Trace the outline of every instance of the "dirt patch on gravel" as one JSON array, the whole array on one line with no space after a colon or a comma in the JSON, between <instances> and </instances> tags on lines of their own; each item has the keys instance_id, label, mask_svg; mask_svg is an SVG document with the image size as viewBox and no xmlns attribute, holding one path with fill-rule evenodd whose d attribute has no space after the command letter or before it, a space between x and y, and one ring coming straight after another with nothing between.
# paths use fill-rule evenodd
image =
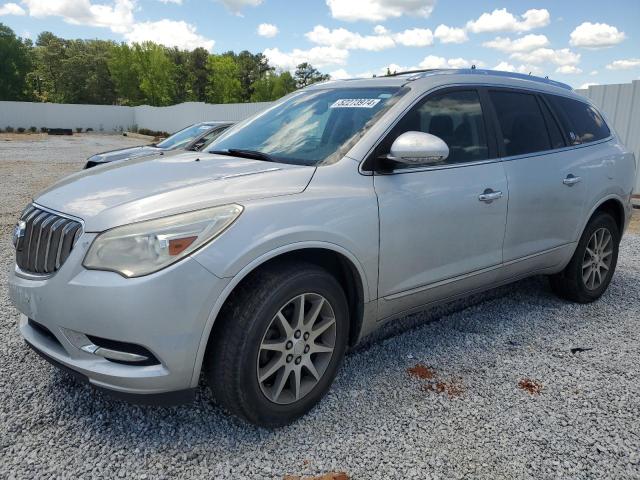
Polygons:
<instances>
[{"instance_id":1,"label":"dirt patch on gravel","mask_svg":"<svg viewBox=\"0 0 640 480\"><path fill-rule=\"evenodd\" d=\"M413 367L406 369L409 375L419 379L426 380L434 379L436 376L436 372L432 369L422 364L417 364Z\"/></svg>"},{"instance_id":2,"label":"dirt patch on gravel","mask_svg":"<svg viewBox=\"0 0 640 480\"><path fill-rule=\"evenodd\" d=\"M422 386L422 390L426 392L434 392L440 394L445 394L452 398L461 396L464 393L465 389L461 379L452 379L444 380L439 377L436 371L432 368L420 363L407 369L407 373L412 377L427 381Z\"/></svg>"},{"instance_id":3,"label":"dirt patch on gravel","mask_svg":"<svg viewBox=\"0 0 640 480\"><path fill-rule=\"evenodd\" d=\"M349 480L350 477L344 472L331 472L317 476L303 476L305 477L297 476L287 475L283 477L283 480Z\"/></svg>"},{"instance_id":4,"label":"dirt patch on gravel","mask_svg":"<svg viewBox=\"0 0 640 480\"><path fill-rule=\"evenodd\" d=\"M524 378L519 381L518 386L521 389L526 391L532 395L538 395L542 392L543 387L542 383L536 380Z\"/></svg>"},{"instance_id":5,"label":"dirt patch on gravel","mask_svg":"<svg viewBox=\"0 0 640 480\"><path fill-rule=\"evenodd\" d=\"M465 392L465 388L460 379L456 379L456 380L432 382L428 383L423 386L423 390L430 392L434 392L440 394L445 394L452 398L459 397Z\"/></svg>"}]
</instances>

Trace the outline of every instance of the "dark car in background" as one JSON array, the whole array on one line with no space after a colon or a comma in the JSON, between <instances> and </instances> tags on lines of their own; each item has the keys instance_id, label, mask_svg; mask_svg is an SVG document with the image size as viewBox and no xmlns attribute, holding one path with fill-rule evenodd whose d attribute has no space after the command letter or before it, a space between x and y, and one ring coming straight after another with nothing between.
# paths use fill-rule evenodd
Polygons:
<instances>
[{"instance_id":1,"label":"dark car in background","mask_svg":"<svg viewBox=\"0 0 640 480\"><path fill-rule=\"evenodd\" d=\"M172 151L199 151L220 135L225 130L234 123L232 122L211 121L213 122L202 122L191 125L173 134L167 138L157 143L121 149L99 153L89 157L85 165L84 169L90 168L115 161L152 156Z\"/></svg>"}]
</instances>

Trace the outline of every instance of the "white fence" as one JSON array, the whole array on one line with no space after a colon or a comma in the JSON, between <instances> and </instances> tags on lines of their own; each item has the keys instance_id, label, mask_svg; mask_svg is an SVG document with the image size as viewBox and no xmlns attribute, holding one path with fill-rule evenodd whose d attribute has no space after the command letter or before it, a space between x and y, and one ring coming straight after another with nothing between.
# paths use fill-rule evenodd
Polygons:
<instances>
[{"instance_id":1,"label":"white fence","mask_svg":"<svg viewBox=\"0 0 640 480\"><path fill-rule=\"evenodd\" d=\"M15 128L43 127L50 128L91 128L95 131L111 132L129 129L133 126L158 131L174 132L192 123L210 120L239 121L270 106L271 102L232 104L210 104L191 102L165 107L138 106L134 107L99 105L56 104L50 103L12 102L0 101L0 129L4 129L8 126Z\"/></svg>"},{"instance_id":2,"label":"white fence","mask_svg":"<svg viewBox=\"0 0 640 480\"><path fill-rule=\"evenodd\" d=\"M96 131L116 131L121 127L125 128L134 124L134 116L133 109L129 107L116 106L61 104L43 103L17 102L1 101L0 106L0 129L5 129L6 127L23 128L35 127L39 129L43 127L50 128L92 128Z\"/></svg>"},{"instance_id":3,"label":"white fence","mask_svg":"<svg viewBox=\"0 0 640 480\"><path fill-rule=\"evenodd\" d=\"M603 112L617 133L629 149L635 153L636 158L640 163L640 80L635 80L631 83L625 84L595 85L583 90L576 91L585 96L595 103ZM637 175L635 193L640 195L640 175Z\"/></svg>"}]
</instances>

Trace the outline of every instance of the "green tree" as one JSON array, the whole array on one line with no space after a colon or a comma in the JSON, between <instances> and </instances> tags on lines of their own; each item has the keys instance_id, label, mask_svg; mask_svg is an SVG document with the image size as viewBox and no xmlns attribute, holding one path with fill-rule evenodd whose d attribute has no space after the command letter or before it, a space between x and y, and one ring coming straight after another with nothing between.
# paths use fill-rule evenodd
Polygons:
<instances>
[{"instance_id":1,"label":"green tree","mask_svg":"<svg viewBox=\"0 0 640 480\"><path fill-rule=\"evenodd\" d=\"M279 74L273 73L268 73L253 83L252 88L253 92L249 101L256 102L272 101L276 100L289 93L296 90L296 86L295 81L289 72L283 72Z\"/></svg>"},{"instance_id":2,"label":"green tree","mask_svg":"<svg viewBox=\"0 0 640 480\"><path fill-rule=\"evenodd\" d=\"M310 64L306 62L299 64L296 68L295 75L296 87L301 88L317 82L324 81L330 79L330 76L326 74L323 74Z\"/></svg>"},{"instance_id":3,"label":"green tree","mask_svg":"<svg viewBox=\"0 0 640 480\"><path fill-rule=\"evenodd\" d=\"M65 61L67 57L67 41L54 35L52 32L43 32L37 37L35 50L33 56L35 64L35 68L30 73L30 84L35 87L34 94L39 101L64 103L63 78Z\"/></svg>"},{"instance_id":4,"label":"green tree","mask_svg":"<svg viewBox=\"0 0 640 480\"><path fill-rule=\"evenodd\" d=\"M172 103L181 103L193 99L192 88L192 82L190 68L190 55L188 51L179 49L175 47L166 50L167 55L174 66L172 80L173 87L172 96Z\"/></svg>"},{"instance_id":5,"label":"green tree","mask_svg":"<svg viewBox=\"0 0 640 480\"><path fill-rule=\"evenodd\" d=\"M289 71L285 71L280 74L277 78L274 87L273 93L272 100L275 100L283 96L296 90L297 88L296 81Z\"/></svg>"},{"instance_id":6,"label":"green tree","mask_svg":"<svg viewBox=\"0 0 640 480\"><path fill-rule=\"evenodd\" d=\"M206 95L208 103L230 103L239 102L241 99L242 88L238 72L238 66L232 56L224 54L225 55L211 55L208 60L209 80L206 91Z\"/></svg>"},{"instance_id":7,"label":"green tree","mask_svg":"<svg viewBox=\"0 0 640 480\"><path fill-rule=\"evenodd\" d=\"M31 59L29 51L29 44L25 43L20 39L16 37L12 29L0 23L0 100L24 100L27 96L25 93L27 85L26 80L26 76L31 68Z\"/></svg>"},{"instance_id":8,"label":"green tree","mask_svg":"<svg viewBox=\"0 0 640 480\"><path fill-rule=\"evenodd\" d=\"M201 47L191 51L169 48L151 42L129 45L100 40L67 40L48 32L41 33L35 43L17 38L11 29L0 23L0 99L29 100L66 103L138 105L145 103L153 105L165 105L193 100L220 103L275 100L301 87L329 78L307 63L300 64L293 75L288 72L276 72L264 55L243 51L237 54L231 51L220 55L213 55Z\"/></svg>"},{"instance_id":9,"label":"green tree","mask_svg":"<svg viewBox=\"0 0 640 480\"><path fill-rule=\"evenodd\" d=\"M112 46L111 42L99 40L71 40L66 42L65 56L62 74L60 78L59 93L63 102L68 103L93 104L114 104L117 98L115 87L107 65Z\"/></svg>"},{"instance_id":10,"label":"green tree","mask_svg":"<svg viewBox=\"0 0 640 480\"><path fill-rule=\"evenodd\" d=\"M133 44L133 57L138 69L138 76L140 80L139 88L142 95L142 102L154 106L160 106L169 105L171 102L173 86L174 65L166 54L165 49L161 46L152 42L144 42L141 44Z\"/></svg>"},{"instance_id":11,"label":"green tree","mask_svg":"<svg viewBox=\"0 0 640 480\"><path fill-rule=\"evenodd\" d=\"M121 44L112 46L109 54L108 65L109 73L115 87L117 98L117 103L124 105L138 105L142 100L142 94L140 90L140 84L139 69L135 63L136 61L133 49L128 45L123 43Z\"/></svg>"},{"instance_id":12,"label":"green tree","mask_svg":"<svg viewBox=\"0 0 640 480\"><path fill-rule=\"evenodd\" d=\"M191 82L191 89L194 101L205 102L206 100L206 90L208 82L208 71L207 67L208 63L209 53L206 49L199 47L190 52L189 59L189 67Z\"/></svg>"},{"instance_id":13,"label":"green tree","mask_svg":"<svg viewBox=\"0 0 640 480\"><path fill-rule=\"evenodd\" d=\"M231 52L227 54L233 56L238 68L238 74L241 86L241 90L240 101L245 102L249 101L253 93L253 85L259 80L265 77L267 73L271 72L274 69L268 65L268 59L261 53L253 54L245 50L236 55Z\"/></svg>"}]
</instances>

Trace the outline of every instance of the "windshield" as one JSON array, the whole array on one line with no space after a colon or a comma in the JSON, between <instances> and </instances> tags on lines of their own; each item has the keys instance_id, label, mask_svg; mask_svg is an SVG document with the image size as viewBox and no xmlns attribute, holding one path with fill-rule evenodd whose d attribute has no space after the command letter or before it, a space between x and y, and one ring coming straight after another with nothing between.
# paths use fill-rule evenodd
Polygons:
<instances>
[{"instance_id":1,"label":"windshield","mask_svg":"<svg viewBox=\"0 0 640 480\"><path fill-rule=\"evenodd\" d=\"M212 126L196 124L188 127L175 133L156 145L157 147L165 149L176 149L185 146L196 138L212 128Z\"/></svg>"},{"instance_id":2,"label":"windshield","mask_svg":"<svg viewBox=\"0 0 640 480\"><path fill-rule=\"evenodd\" d=\"M400 89L392 87L378 87L376 88L341 88L314 90L300 93L229 130L210 145L209 149L216 152L241 150L258 152L267 155L275 161L303 165L316 165L339 160L361 136L400 96Z\"/></svg>"}]
</instances>

